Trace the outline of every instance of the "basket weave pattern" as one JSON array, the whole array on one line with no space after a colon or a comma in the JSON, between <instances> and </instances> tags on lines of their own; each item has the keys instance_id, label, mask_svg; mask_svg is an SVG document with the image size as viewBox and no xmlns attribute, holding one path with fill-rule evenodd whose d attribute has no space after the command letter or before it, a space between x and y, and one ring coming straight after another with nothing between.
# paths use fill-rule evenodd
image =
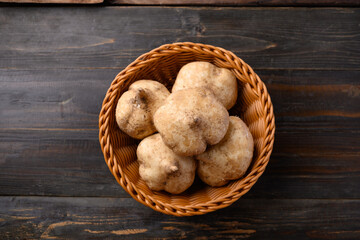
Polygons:
<instances>
[{"instance_id":1,"label":"basket weave pattern","mask_svg":"<svg viewBox=\"0 0 360 240\"><path fill-rule=\"evenodd\" d=\"M186 42L164 45L140 56L116 76L105 96L99 118L99 139L105 160L110 170L120 185L136 200L157 211L176 216L184 216L199 215L228 206L248 192L265 170L273 147L275 127L273 108L270 97L264 84L250 66L231 52L215 46ZM245 177L218 188L210 187L196 180L192 187L180 195L175 195L164 192L151 191L140 177L138 171L139 166L136 157L136 149L139 142L123 133L116 124L115 117L115 110L117 102L122 93L136 80L147 79L157 80L170 89L175 81L178 72L183 65L193 61L205 61L213 63L217 66L230 69L237 77L239 91L237 103L230 111L230 115L240 116L249 127L254 139L254 155L252 163Z\"/></svg>"}]
</instances>

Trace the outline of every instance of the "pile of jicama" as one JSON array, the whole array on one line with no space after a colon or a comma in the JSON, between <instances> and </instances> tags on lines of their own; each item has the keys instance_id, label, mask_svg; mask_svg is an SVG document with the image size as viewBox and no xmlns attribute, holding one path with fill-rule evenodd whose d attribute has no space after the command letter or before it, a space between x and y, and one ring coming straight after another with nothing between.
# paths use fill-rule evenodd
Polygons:
<instances>
[{"instance_id":1,"label":"pile of jicama","mask_svg":"<svg viewBox=\"0 0 360 240\"><path fill-rule=\"evenodd\" d=\"M116 121L121 130L130 136L137 139L143 139L137 147L137 156L139 163L139 173L150 189L158 191L163 190L173 194L178 194L183 192L191 186L194 180L196 172L202 181L211 186L216 187L222 186L233 180L240 178L245 174L252 160L254 147L253 138L246 124L238 117L229 115L228 110L235 105L238 93L237 81L234 75L229 69L219 68L209 62L192 62L183 66L179 72L170 94L166 87L157 81L149 80L140 80L133 83L126 92L122 94L117 104L116 111Z\"/></svg>"}]
</instances>

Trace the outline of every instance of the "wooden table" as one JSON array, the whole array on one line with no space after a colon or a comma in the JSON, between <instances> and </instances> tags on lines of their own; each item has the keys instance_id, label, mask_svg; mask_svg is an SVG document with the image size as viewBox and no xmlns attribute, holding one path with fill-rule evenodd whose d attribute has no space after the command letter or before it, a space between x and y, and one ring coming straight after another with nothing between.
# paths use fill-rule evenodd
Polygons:
<instances>
[{"instance_id":1,"label":"wooden table","mask_svg":"<svg viewBox=\"0 0 360 240\"><path fill-rule=\"evenodd\" d=\"M360 8L246 7L190 7L110 6L88 7L50 6L12 7L0 7L0 239L239 239L243 238L266 239L360 239ZM266 171L249 193L227 208L202 216L180 218L161 214L135 201L118 185L105 164L98 140L98 116L104 95L115 75L141 54L163 44L179 41L190 41L216 45L232 51L253 67L267 86L273 101L277 127L273 153Z\"/></svg>"}]
</instances>

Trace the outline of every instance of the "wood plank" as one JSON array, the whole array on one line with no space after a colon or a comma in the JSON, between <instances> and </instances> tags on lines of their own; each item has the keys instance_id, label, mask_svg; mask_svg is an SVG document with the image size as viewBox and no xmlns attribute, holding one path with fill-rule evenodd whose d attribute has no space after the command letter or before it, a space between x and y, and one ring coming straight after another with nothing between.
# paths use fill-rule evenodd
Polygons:
<instances>
[{"instance_id":1,"label":"wood plank","mask_svg":"<svg viewBox=\"0 0 360 240\"><path fill-rule=\"evenodd\" d=\"M52 131L45 130L7 131L2 131L0 138L0 170L1 168L0 176L0 195L45 195L68 196L127 196L111 174L103 158L98 140L98 130L88 131Z\"/></svg>"},{"instance_id":2,"label":"wood plank","mask_svg":"<svg viewBox=\"0 0 360 240\"><path fill-rule=\"evenodd\" d=\"M98 117L103 99L113 79L120 70L107 69L85 70L87 69L80 70L64 69L62 70L0 70L0 113L1 115L0 128L54 128L77 129L98 129Z\"/></svg>"},{"instance_id":3,"label":"wood plank","mask_svg":"<svg viewBox=\"0 0 360 240\"><path fill-rule=\"evenodd\" d=\"M108 0L106 1L112 4L120 4L143 5L202 5L225 6L279 6L359 6L360 2L355 0L316 0L318 1L310 0L269 0L265 1L253 0Z\"/></svg>"},{"instance_id":4,"label":"wood plank","mask_svg":"<svg viewBox=\"0 0 360 240\"><path fill-rule=\"evenodd\" d=\"M256 69L301 69L360 70L360 31L358 25L360 14L360 9L352 8L328 8L324 9L310 8L191 8L177 7L173 8L151 7L56 8L43 7L45 8L0 8L0 69L17 69L112 68L122 69L139 55L163 44L182 41L200 42L220 46L232 51Z\"/></svg>"},{"instance_id":5,"label":"wood plank","mask_svg":"<svg viewBox=\"0 0 360 240\"><path fill-rule=\"evenodd\" d=\"M49 4L98 4L103 2L103 0L0 0L0 3L24 3Z\"/></svg>"},{"instance_id":6,"label":"wood plank","mask_svg":"<svg viewBox=\"0 0 360 240\"><path fill-rule=\"evenodd\" d=\"M0 70L0 128L51 128L74 129L98 129L98 116L104 96L113 79L120 69L54 69L52 70ZM256 71L268 87L274 106L277 127L284 130L293 128L304 129L311 128L315 131L328 128L335 129L359 130L360 120L360 84L358 80L360 76L360 71L305 71L283 70L260 70Z\"/></svg>"},{"instance_id":7,"label":"wood plank","mask_svg":"<svg viewBox=\"0 0 360 240\"><path fill-rule=\"evenodd\" d=\"M104 95L118 69L66 69L38 70L0 70L0 195L91 196L106 196L129 197L117 184L105 165L98 141L98 115ZM359 138L360 126L359 83L360 71L258 70L259 74L267 85L273 101L277 126L274 150L268 169L255 187L247 195L252 198L264 197L271 198L360 198Z\"/></svg>"},{"instance_id":8,"label":"wood plank","mask_svg":"<svg viewBox=\"0 0 360 240\"><path fill-rule=\"evenodd\" d=\"M295 7L300 6L324 6L322 7L331 6L359 6L360 2L352 0L316 0L318 1L310 0L272 0L268 1L248 0L106 0L105 3L112 5L172 5L183 6L190 5L211 6L291 6ZM93 4L102 3L102 0L0 0L0 2L9 3L34 3L67 4Z\"/></svg>"},{"instance_id":9,"label":"wood plank","mask_svg":"<svg viewBox=\"0 0 360 240\"><path fill-rule=\"evenodd\" d=\"M71 131L39 129L40 130L0 130L0 195L29 195L52 196L91 196L130 197L117 183L105 164L97 138L98 130L75 130ZM249 198L272 198L293 199L316 198L360 198L360 167L359 163L360 149L359 131L340 131L336 130L323 132L315 132L311 130L298 132L279 129L276 134L274 150L269 164L264 174L250 192L245 195Z\"/></svg>"},{"instance_id":10,"label":"wood plank","mask_svg":"<svg viewBox=\"0 0 360 240\"><path fill-rule=\"evenodd\" d=\"M358 239L360 235L360 200L293 200L241 199L229 207L203 216L181 218L164 215L144 206L132 199L100 198L62 198L28 197L0 197L0 235L5 239L103 239L107 238L136 239L236 239L244 238L265 239Z\"/></svg>"}]
</instances>

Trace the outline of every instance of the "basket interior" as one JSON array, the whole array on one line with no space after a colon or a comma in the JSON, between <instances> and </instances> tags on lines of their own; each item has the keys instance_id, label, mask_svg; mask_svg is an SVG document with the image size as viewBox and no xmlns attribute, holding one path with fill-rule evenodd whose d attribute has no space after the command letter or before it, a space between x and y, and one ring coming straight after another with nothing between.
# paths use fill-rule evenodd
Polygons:
<instances>
[{"instance_id":1,"label":"basket interior","mask_svg":"<svg viewBox=\"0 0 360 240\"><path fill-rule=\"evenodd\" d=\"M239 91L237 102L235 106L230 110L230 116L239 116L249 127L254 139L255 146L252 164L249 168L248 173L258 164L259 156L264 144L265 134L265 119L266 115L263 111L259 97L248 83L243 82L244 76L240 76L238 71L229 67L225 61L214 56L189 52L175 54L173 53L157 58L153 61L149 61L126 76L119 88L115 100L110 109L109 122L109 127L110 143L114 152L114 159L120 166L124 176L128 184L132 184L136 189L133 194L141 193L156 202L160 202L164 205L170 205L176 208L191 206L193 207L206 205L210 202L214 203L234 191L241 192L243 186L244 178L230 182L226 185L222 187L211 187L203 183L197 177L194 183L188 190L181 194L176 195L161 191L153 191L149 189L143 180L139 177L138 167L139 167L136 156L136 149L139 141L131 138L120 130L117 125L115 119L115 110L117 102L122 93L126 91L131 83L138 80L145 79L151 79L163 83L170 91L178 72L183 65L193 61L205 61L210 62L220 67L226 67L233 71L237 78Z\"/></svg>"}]
</instances>

